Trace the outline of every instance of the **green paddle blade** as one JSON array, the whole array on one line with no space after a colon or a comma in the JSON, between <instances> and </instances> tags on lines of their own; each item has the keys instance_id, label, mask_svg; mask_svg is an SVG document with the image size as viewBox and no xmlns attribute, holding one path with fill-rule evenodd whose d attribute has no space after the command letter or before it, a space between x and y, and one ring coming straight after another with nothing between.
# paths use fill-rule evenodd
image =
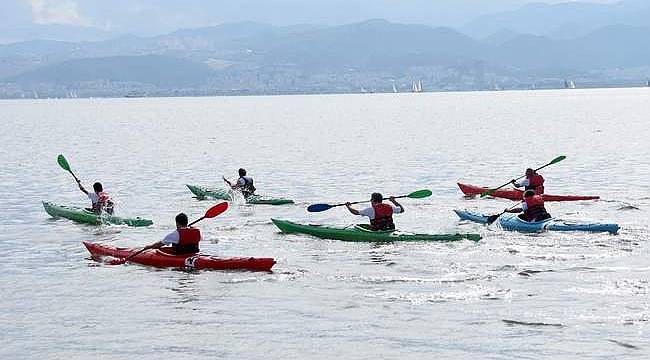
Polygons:
<instances>
[{"instance_id":1,"label":"green paddle blade","mask_svg":"<svg viewBox=\"0 0 650 360\"><path fill-rule=\"evenodd\" d=\"M484 192L479 196L482 198L489 196L495 193L497 189L491 189L489 190Z\"/></svg>"},{"instance_id":2,"label":"green paddle blade","mask_svg":"<svg viewBox=\"0 0 650 360\"><path fill-rule=\"evenodd\" d=\"M57 161L61 168L62 168L67 171L70 171L70 167L69 164L63 155L59 154L57 158Z\"/></svg>"},{"instance_id":3,"label":"green paddle blade","mask_svg":"<svg viewBox=\"0 0 650 360\"><path fill-rule=\"evenodd\" d=\"M424 198L428 197L432 195L432 191L425 189L426 190L421 190L410 193L407 197L410 198L415 199Z\"/></svg>"},{"instance_id":4,"label":"green paddle blade","mask_svg":"<svg viewBox=\"0 0 650 360\"><path fill-rule=\"evenodd\" d=\"M567 156L558 156L558 157L552 160L549 164L549 165L557 163L567 158L565 157Z\"/></svg>"}]
</instances>

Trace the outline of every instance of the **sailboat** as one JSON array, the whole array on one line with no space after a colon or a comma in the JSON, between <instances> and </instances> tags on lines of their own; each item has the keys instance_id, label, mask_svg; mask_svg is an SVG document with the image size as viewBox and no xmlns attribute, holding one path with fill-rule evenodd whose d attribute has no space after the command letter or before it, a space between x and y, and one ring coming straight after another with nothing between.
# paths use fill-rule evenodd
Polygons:
<instances>
[{"instance_id":1,"label":"sailboat","mask_svg":"<svg viewBox=\"0 0 650 360\"><path fill-rule=\"evenodd\" d=\"M412 91L417 93L422 92L422 84L420 80L416 81L418 82L414 81L412 83Z\"/></svg>"},{"instance_id":2,"label":"sailboat","mask_svg":"<svg viewBox=\"0 0 650 360\"><path fill-rule=\"evenodd\" d=\"M565 80L564 83L565 90L566 89L576 89L576 85L575 85L574 81L570 80L570 81Z\"/></svg>"},{"instance_id":3,"label":"sailboat","mask_svg":"<svg viewBox=\"0 0 650 360\"><path fill-rule=\"evenodd\" d=\"M394 83L392 85L393 93L398 93L398 91Z\"/></svg>"}]
</instances>

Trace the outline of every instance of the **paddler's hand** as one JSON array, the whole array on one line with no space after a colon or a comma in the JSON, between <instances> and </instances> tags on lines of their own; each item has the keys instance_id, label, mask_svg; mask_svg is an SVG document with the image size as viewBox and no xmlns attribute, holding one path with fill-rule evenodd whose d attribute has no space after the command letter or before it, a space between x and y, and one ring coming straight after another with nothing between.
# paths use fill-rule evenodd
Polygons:
<instances>
[{"instance_id":1,"label":"paddler's hand","mask_svg":"<svg viewBox=\"0 0 650 360\"><path fill-rule=\"evenodd\" d=\"M348 209L349 208L351 207L351 202L346 202L345 205Z\"/></svg>"},{"instance_id":2,"label":"paddler's hand","mask_svg":"<svg viewBox=\"0 0 650 360\"><path fill-rule=\"evenodd\" d=\"M513 178L510 182L511 184L515 184L516 182L515 178L514 180Z\"/></svg>"}]
</instances>

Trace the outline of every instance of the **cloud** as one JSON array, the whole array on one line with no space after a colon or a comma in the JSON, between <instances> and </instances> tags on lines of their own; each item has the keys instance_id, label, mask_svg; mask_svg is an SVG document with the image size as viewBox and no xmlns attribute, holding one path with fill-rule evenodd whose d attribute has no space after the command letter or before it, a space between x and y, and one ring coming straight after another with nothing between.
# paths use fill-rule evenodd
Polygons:
<instances>
[{"instance_id":1,"label":"cloud","mask_svg":"<svg viewBox=\"0 0 650 360\"><path fill-rule=\"evenodd\" d=\"M80 14L77 3L72 0L28 0L31 7L33 22L39 24L65 24L72 25L91 26L90 21L88 20Z\"/></svg>"}]
</instances>

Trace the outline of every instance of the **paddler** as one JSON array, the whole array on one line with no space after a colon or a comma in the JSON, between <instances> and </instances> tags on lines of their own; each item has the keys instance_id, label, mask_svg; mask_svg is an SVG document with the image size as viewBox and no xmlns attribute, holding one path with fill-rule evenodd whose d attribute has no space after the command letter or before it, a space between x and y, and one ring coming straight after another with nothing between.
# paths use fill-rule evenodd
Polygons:
<instances>
[{"instance_id":1,"label":"paddler","mask_svg":"<svg viewBox=\"0 0 650 360\"><path fill-rule=\"evenodd\" d=\"M373 231L394 230L395 226L392 215L402 213L404 212L404 207L396 201L392 195L389 199L393 205L383 203L383 196L379 193L373 193L371 196L371 206L359 211L359 210L352 208L350 201L345 204L348 210L355 215L365 216L369 218L371 227Z\"/></svg>"},{"instance_id":2,"label":"paddler","mask_svg":"<svg viewBox=\"0 0 650 360\"><path fill-rule=\"evenodd\" d=\"M200 251L199 247L199 243L202 239L200 230L198 228L188 227L188 219L187 215L183 213L179 213L175 218L176 226L177 229L165 236L162 240L150 245L149 245L140 250L143 251L149 249L157 249L167 245L173 251L169 252L177 255L198 253Z\"/></svg>"},{"instance_id":3,"label":"paddler","mask_svg":"<svg viewBox=\"0 0 650 360\"><path fill-rule=\"evenodd\" d=\"M223 179L233 190L240 191L245 198L247 198L252 195L254 195L255 189L253 178L248 176L246 170L241 167L238 171L239 177L237 181L234 185L228 180L224 176Z\"/></svg>"},{"instance_id":4,"label":"paddler","mask_svg":"<svg viewBox=\"0 0 650 360\"><path fill-rule=\"evenodd\" d=\"M551 216L547 211L544 206L544 201L542 196L537 194L532 190L526 190L524 194L524 198L521 207L506 210L506 212L513 213L524 213L519 215L519 218L525 221L530 222L535 222L545 220L551 218Z\"/></svg>"},{"instance_id":5,"label":"paddler","mask_svg":"<svg viewBox=\"0 0 650 360\"><path fill-rule=\"evenodd\" d=\"M527 168L525 173L525 177L522 181L511 180L511 182L516 188L523 187L527 190L531 190L535 191L535 193L539 195L544 193L544 183L545 181L543 177L531 168Z\"/></svg>"},{"instance_id":6,"label":"paddler","mask_svg":"<svg viewBox=\"0 0 650 360\"><path fill-rule=\"evenodd\" d=\"M101 183L97 182L93 183L93 188L94 192L90 192L85 189L79 180L77 180L80 190L87 195L90 200L92 205L91 208L86 208L87 210L97 214L99 214L104 211L109 214L113 214L114 210L114 202L110 198L110 197L107 193L103 191L103 187Z\"/></svg>"}]
</instances>

